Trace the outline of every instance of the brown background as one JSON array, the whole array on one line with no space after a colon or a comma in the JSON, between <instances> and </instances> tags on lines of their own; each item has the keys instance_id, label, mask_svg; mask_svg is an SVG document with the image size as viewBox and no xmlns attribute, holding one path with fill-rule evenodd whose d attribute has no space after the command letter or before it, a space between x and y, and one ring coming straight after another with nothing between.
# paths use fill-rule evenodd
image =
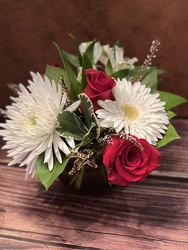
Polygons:
<instances>
[{"instance_id":1,"label":"brown background","mask_svg":"<svg viewBox=\"0 0 188 250\"><path fill-rule=\"evenodd\" d=\"M0 106L3 107L10 102L9 97L11 93L5 84L11 82L20 83L18 82L26 83L30 76L29 71L35 71L43 72L46 64L52 64L54 61L59 62L59 56L56 49L52 44L52 41L57 42L60 47L71 52L75 52L72 40L69 38L68 33L75 35L81 43L96 38L103 44L109 43L112 45L118 38L125 48L126 55L132 57L137 56L141 64L148 52L151 41L157 38L161 41L160 49L157 57L153 63L160 67L167 70L167 74L162 77L159 86L160 89L170 91L181 95L188 99L188 59L187 55L188 39L188 0L96 0L0 0ZM188 104L183 104L176 110L181 117L188 117Z\"/></svg>"}]
</instances>

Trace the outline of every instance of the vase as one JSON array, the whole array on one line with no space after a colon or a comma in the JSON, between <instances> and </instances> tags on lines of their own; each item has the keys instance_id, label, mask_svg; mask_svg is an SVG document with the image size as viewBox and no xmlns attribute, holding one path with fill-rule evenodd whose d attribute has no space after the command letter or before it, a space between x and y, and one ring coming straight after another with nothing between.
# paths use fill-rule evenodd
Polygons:
<instances>
[{"instance_id":1,"label":"vase","mask_svg":"<svg viewBox=\"0 0 188 250\"><path fill-rule=\"evenodd\" d=\"M65 169L61 175L59 176L62 182L66 185L67 185L74 190L81 193L95 193L97 192L106 190L111 188L111 186L108 180L107 175L106 167L102 164L98 164L96 168L92 168L92 167L86 164L81 167L81 169L74 174L70 174L71 171L73 166L70 161L70 163L68 163Z\"/></svg>"}]
</instances>

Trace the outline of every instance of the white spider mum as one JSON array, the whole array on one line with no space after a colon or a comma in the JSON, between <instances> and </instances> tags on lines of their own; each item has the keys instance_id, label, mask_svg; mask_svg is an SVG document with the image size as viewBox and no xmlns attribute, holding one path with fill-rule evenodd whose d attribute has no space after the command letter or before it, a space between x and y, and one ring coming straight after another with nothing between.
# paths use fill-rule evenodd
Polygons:
<instances>
[{"instance_id":1,"label":"white spider mum","mask_svg":"<svg viewBox=\"0 0 188 250\"><path fill-rule=\"evenodd\" d=\"M97 115L100 120L100 125L104 127L110 128L114 128L118 132L122 131L126 133L137 137L146 139L150 144L156 145L157 141L162 138L162 134L164 134L167 128L166 126L169 122L164 106L165 104L164 102L160 101L158 93L152 94L149 92L152 90L139 82L136 82L133 84L125 79L119 80L118 78L116 85L113 90L115 101L109 100L103 101L99 99L98 104L103 108L96 111Z\"/></svg>"},{"instance_id":2,"label":"white spider mum","mask_svg":"<svg viewBox=\"0 0 188 250\"><path fill-rule=\"evenodd\" d=\"M21 83L19 86L20 90L17 98L11 97L13 104L7 107L7 118L6 123L0 125L5 129L0 130L0 134L6 142L4 149L8 149L8 156L14 158L8 165L20 164L20 166L27 165L26 172L26 176L31 174L33 177L36 167L37 157L42 153L44 153L44 163L47 163L50 171L53 169L53 165L54 161L53 156L54 153L59 163L62 163L61 151L66 154L70 154L70 149L75 147L74 141L72 138L68 138L64 142L56 131L57 123L56 117L63 109L67 99L67 93L62 94L62 89L60 85L57 86L54 81L51 82L45 75L44 79L38 72L37 74L31 73L33 79L28 81L29 85L26 89ZM78 103L76 103L67 108L67 110L72 111L78 107Z\"/></svg>"}]
</instances>

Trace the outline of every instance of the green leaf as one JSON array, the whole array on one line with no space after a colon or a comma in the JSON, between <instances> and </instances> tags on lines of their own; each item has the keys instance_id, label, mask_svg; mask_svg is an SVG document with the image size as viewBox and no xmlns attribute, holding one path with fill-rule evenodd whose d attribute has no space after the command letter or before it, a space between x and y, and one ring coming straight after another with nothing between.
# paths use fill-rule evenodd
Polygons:
<instances>
[{"instance_id":1,"label":"green leaf","mask_svg":"<svg viewBox=\"0 0 188 250\"><path fill-rule=\"evenodd\" d=\"M162 69L157 69L157 67L149 67L149 69L144 69L146 70L142 71L142 67L140 66L135 66L135 67L132 71L131 69L129 74L133 76L139 75L141 72L142 79L141 77L141 82L145 84L153 90L156 91L157 89L158 79L158 75L165 73L166 72Z\"/></svg>"},{"instance_id":2,"label":"green leaf","mask_svg":"<svg viewBox=\"0 0 188 250\"><path fill-rule=\"evenodd\" d=\"M160 95L160 100L165 102L166 103L165 107L167 111L168 110L175 107L188 101L188 100L180 96L176 95L175 94L163 91L157 91Z\"/></svg>"},{"instance_id":3,"label":"green leaf","mask_svg":"<svg viewBox=\"0 0 188 250\"><path fill-rule=\"evenodd\" d=\"M124 69L117 71L112 74L111 73L111 77L115 77L113 78L118 79L119 77L120 81L123 77L124 78L129 75L129 71L130 73L129 69Z\"/></svg>"},{"instance_id":4,"label":"green leaf","mask_svg":"<svg viewBox=\"0 0 188 250\"><path fill-rule=\"evenodd\" d=\"M83 107L84 111L84 115L86 123L87 128L90 129L93 134L95 138L98 138L100 134L100 127L99 122L94 112L93 105L91 101L87 95L83 93L79 95L79 99L81 100ZM96 125L94 126L93 127L93 122Z\"/></svg>"},{"instance_id":5,"label":"green leaf","mask_svg":"<svg viewBox=\"0 0 188 250\"><path fill-rule=\"evenodd\" d=\"M71 137L76 140L82 140L83 137L88 133L88 129L87 128L83 123L79 116L76 115L76 114L69 111L61 111L63 112L59 114L57 118L58 123L59 121L59 126L57 129L58 132L64 137Z\"/></svg>"},{"instance_id":6,"label":"green leaf","mask_svg":"<svg viewBox=\"0 0 188 250\"><path fill-rule=\"evenodd\" d=\"M92 123L90 129L89 128L87 135L86 133L82 139L81 144L80 142L79 146L83 146L88 144L92 142L95 137L95 131L94 133L96 125L95 123Z\"/></svg>"},{"instance_id":7,"label":"green leaf","mask_svg":"<svg viewBox=\"0 0 188 250\"><path fill-rule=\"evenodd\" d=\"M94 138L98 138L100 134L100 131L99 122L94 113L92 103L88 97L88 96L83 93L79 95L79 97L82 102L84 113L84 115L85 121L75 114L71 112L67 111L63 111L58 115L57 120L59 122L59 126L57 129L61 136L66 137L70 137L78 141L81 141L77 145L77 147L79 147L87 144L92 142Z\"/></svg>"},{"instance_id":8,"label":"green leaf","mask_svg":"<svg viewBox=\"0 0 188 250\"><path fill-rule=\"evenodd\" d=\"M81 67L82 64L82 58L79 48L79 43L77 39L71 34L68 35L73 39L75 46L77 50L78 56L78 60Z\"/></svg>"},{"instance_id":9,"label":"green leaf","mask_svg":"<svg viewBox=\"0 0 188 250\"><path fill-rule=\"evenodd\" d=\"M176 116L177 115L173 112L169 110L167 111L167 115L169 119L169 120Z\"/></svg>"},{"instance_id":10,"label":"green leaf","mask_svg":"<svg viewBox=\"0 0 188 250\"><path fill-rule=\"evenodd\" d=\"M175 129L173 125L171 123L170 125L169 123L168 128L165 134L162 139L158 141L157 146L157 148L159 148L166 145L167 144L172 141L180 138Z\"/></svg>"},{"instance_id":11,"label":"green leaf","mask_svg":"<svg viewBox=\"0 0 188 250\"><path fill-rule=\"evenodd\" d=\"M106 65L106 74L108 75L112 75L113 71L112 66L109 58Z\"/></svg>"},{"instance_id":12,"label":"green leaf","mask_svg":"<svg viewBox=\"0 0 188 250\"><path fill-rule=\"evenodd\" d=\"M52 65L47 65L45 71L45 75L52 81L53 79L55 83L58 84L60 83L64 70L58 67L50 66Z\"/></svg>"},{"instance_id":13,"label":"green leaf","mask_svg":"<svg viewBox=\"0 0 188 250\"><path fill-rule=\"evenodd\" d=\"M140 71L144 70L143 69L143 67L141 66L135 66L134 69L130 70L130 75L134 75L133 76L140 74ZM146 69L142 72L143 74L143 78L147 76L149 73L155 69L157 68L152 66L150 67L147 69Z\"/></svg>"},{"instance_id":14,"label":"green leaf","mask_svg":"<svg viewBox=\"0 0 188 250\"><path fill-rule=\"evenodd\" d=\"M151 88L151 90L156 91L158 86L157 87L158 83L158 75L165 73L166 71L162 69L159 69L155 67L150 67L145 73L143 78L141 82L145 84L146 86Z\"/></svg>"},{"instance_id":15,"label":"green leaf","mask_svg":"<svg viewBox=\"0 0 188 250\"><path fill-rule=\"evenodd\" d=\"M157 69L157 71L158 75L163 74L167 73L166 72L166 70L162 69Z\"/></svg>"},{"instance_id":16,"label":"green leaf","mask_svg":"<svg viewBox=\"0 0 188 250\"><path fill-rule=\"evenodd\" d=\"M79 62L78 57L65 51L63 51L65 58L73 65L77 68L80 67L80 63Z\"/></svg>"},{"instance_id":17,"label":"green leaf","mask_svg":"<svg viewBox=\"0 0 188 250\"><path fill-rule=\"evenodd\" d=\"M85 73L85 69L88 69L93 67L91 62L86 54L84 52L82 59L82 84L81 82L82 86L81 88L83 92L83 90L84 90L87 85L86 77Z\"/></svg>"},{"instance_id":18,"label":"green leaf","mask_svg":"<svg viewBox=\"0 0 188 250\"><path fill-rule=\"evenodd\" d=\"M86 55L91 63L92 64L94 64L94 46L96 42L96 40L92 40L94 41L91 41L89 45L84 54Z\"/></svg>"},{"instance_id":19,"label":"green leaf","mask_svg":"<svg viewBox=\"0 0 188 250\"><path fill-rule=\"evenodd\" d=\"M114 45L114 46L121 47L122 46L120 40L116 40L115 44Z\"/></svg>"},{"instance_id":20,"label":"green leaf","mask_svg":"<svg viewBox=\"0 0 188 250\"><path fill-rule=\"evenodd\" d=\"M44 154L41 154L38 158L37 160L36 175L44 186L47 191L49 188L56 179L64 170L66 166L68 161L69 161L69 158L65 156L64 155L63 160L61 165L55 157L54 164L54 166L52 171L49 171L48 167L46 163L43 163L44 159Z\"/></svg>"},{"instance_id":21,"label":"green leaf","mask_svg":"<svg viewBox=\"0 0 188 250\"><path fill-rule=\"evenodd\" d=\"M153 90L156 90L157 89L158 79L158 70L156 68L152 68L152 70L145 76L141 82L145 84L145 85Z\"/></svg>"},{"instance_id":22,"label":"green leaf","mask_svg":"<svg viewBox=\"0 0 188 250\"><path fill-rule=\"evenodd\" d=\"M57 47L61 57L63 63L65 68L65 69L64 73L63 71L64 81L68 89L69 98L73 101L77 100L77 98L78 94L82 92L81 86L78 80L77 81L77 77L68 63L65 53L59 48L57 44L54 43L56 47Z\"/></svg>"},{"instance_id":23,"label":"green leaf","mask_svg":"<svg viewBox=\"0 0 188 250\"><path fill-rule=\"evenodd\" d=\"M130 71L130 75L133 76L138 75L142 67L140 66L135 66L133 70ZM148 70L144 73L146 74Z\"/></svg>"},{"instance_id":24,"label":"green leaf","mask_svg":"<svg viewBox=\"0 0 188 250\"><path fill-rule=\"evenodd\" d=\"M83 106L84 114L85 119L87 128L89 129L91 126L91 124L93 120L94 111L93 110L93 105L91 101L87 95L83 93L78 96L81 101Z\"/></svg>"}]
</instances>

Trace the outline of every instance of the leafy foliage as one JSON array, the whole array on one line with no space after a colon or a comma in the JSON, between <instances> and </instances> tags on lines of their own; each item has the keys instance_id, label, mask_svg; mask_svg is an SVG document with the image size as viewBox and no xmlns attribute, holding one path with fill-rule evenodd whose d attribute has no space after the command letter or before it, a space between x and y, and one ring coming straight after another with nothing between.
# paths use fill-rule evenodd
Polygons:
<instances>
[{"instance_id":1,"label":"leafy foliage","mask_svg":"<svg viewBox=\"0 0 188 250\"><path fill-rule=\"evenodd\" d=\"M64 170L69 160L69 158L65 156L63 156L63 160L61 165L55 157L55 161L54 166L52 171L49 171L47 164L43 162L44 160L44 155L42 154L38 157L36 170L35 174L39 179L44 186L47 191L51 185Z\"/></svg>"},{"instance_id":2,"label":"leafy foliage","mask_svg":"<svg viewBox=\"0 0 188 250\"><path fill-rule=\"evenodd\" d=\"M52 82L52 80L57 84L59 84L61 80L64 73L64 70L58 67L50 66L52 65L47 65L45 70L45 74Z\"/></svg>"},{"instance_id":3,"label":"leafy foliage","mask_svg":"<svg viewBox=\"0 0 188 250\"><path fill-rule=\"evenodd\" d=\"M162 139L158 141L157 146L157 148L159 148L166 145L167 144L172 141L180 138L175 129L173 125L170 123L168 126L168 128L165 134Z\"/></svg>"},{"instance_id":4,"label":"leafy foliage","mask_svg":"<svg viewBox=\"0 0 188 250\"><path fill-rule=\"evenodd\" d=\"M156 91L160 94L160 98L162 102L163 100L166 104L165 105L166 110L172 109L173 108L177 106L186 102L188 101L184 98L180 96L170 93L163 91Z\"/></svg>"},{"instance_id":5,"label":"leafy foliage","mask_svg":"<svg viewBox=\"0 0 188 250\"><path fill-rule=\"evenodd\" d=\"M83 137L88 133L88 129L87 128L84 124L79 116L72 112L68 111L63 111L58 115L57 119L59 126L57 129L57 130L60 134L63 137L72 138L76 140L82 140Z\"/></svg>"},{"instance_id":6,"label":"leafy foliage","mask_svg":"<svg viewBox=\"0 0 188 250\"><path fill-rule=\"evenodd\" d=\"M81 93L83 89L82 90L80 82L77 80L77 76L76 75L68 63L67 58L67 54L59 48L57 44L55 44L58 49L59 52L63 63L64 64L65 70L63 71L63 75L64 81L68 90L69 96L69 98L73 101L77 100L77 95Z\"/></svg>"},{"instance_id":7,"label":"leafy foliage","mask_svg":"<svg viewBox=\"0 0 188 250\"><path fill-rule=\"evenodd\" d=\"M79 95L79 99L81 100L83 106L84 114L85 119L87 127L90 128L92 127L92 124L94 124L94 126L92 130L93 135L94 133L94 138L98 138L100 134L100 125L98 120L95 114L93 109L93 105L88 96L83 93Z\"/></svg>"},{"instance_id":8,"label":"leafy foliage","mask_svg":"<svg viewBox=\"0 0 188 250\"><path fill-rule=\"evenodd\" d=\"M100 132L98 121L94 113L93 108L92 102L90 100L85 94L80 94L79 97L82 103L83 107L84 115L82 120L77 114L76 114L69 111L63 111L58 115L57 120L59 124L59 126L57 130L60 134L62 137L71 138L81 142L78 145L79 147L92 142L93 139L98 137Z\"/></svg>"}]
</instances>

